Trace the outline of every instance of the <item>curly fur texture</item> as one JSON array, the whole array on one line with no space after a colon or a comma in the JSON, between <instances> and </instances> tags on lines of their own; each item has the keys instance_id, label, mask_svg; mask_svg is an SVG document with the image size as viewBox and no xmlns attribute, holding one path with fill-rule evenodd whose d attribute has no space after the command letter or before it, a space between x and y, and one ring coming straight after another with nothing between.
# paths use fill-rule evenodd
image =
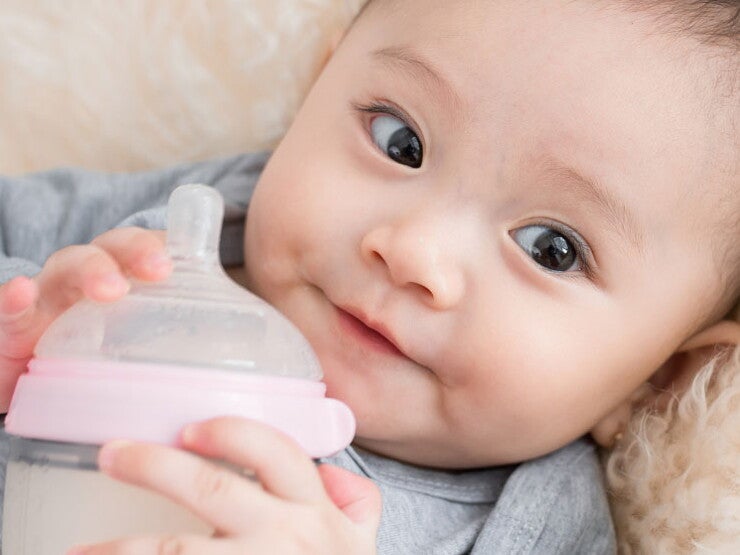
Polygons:
<instances>
[{"instance_id":1,"label":"curly fur texture","mask_svg":"<svg viewBox=\"0 0 740 555\"><path fill-rule=\"evenodd\" d=\"M271 146L280 138L314 76L332 36L343 29L364 0L8 0L2 0L0 10L0 173L19 173L60 165L130 171ZM605 464L623 553L740 553L740 363L740 348L727 363L714 362L699 375L689 393L664 415L643 412L634 417L625 439Z\"/></svg>"},{"instance_id":2,"label":"curly fur texture","mask_svg":"<svg viewBox=\"0 0 740 555\"><path fill-rule=\"evenodd\" d=\"M656 413L646 409L634 414L623 439L607 459L606 476L611 495L613 513L618 532L621 554L740 554L740 345L709 362L696 376L691 386L680 399L674 399L664 413Z\"/></svg>"},{"instance_id":3,"label":"curly fur texture","mask_svg":"<svg viewBox=\"0 0 740 555\"><path fill-rule=\"evenodd\" d=\"M334 0L51 0L2 0L0 8L0 173L13 174L62 165L71 165L113 171L136 170L274 146L287 127L328 48L331 37L345 26L357 9L358 1Z\"/></svg>"}]
</instances>

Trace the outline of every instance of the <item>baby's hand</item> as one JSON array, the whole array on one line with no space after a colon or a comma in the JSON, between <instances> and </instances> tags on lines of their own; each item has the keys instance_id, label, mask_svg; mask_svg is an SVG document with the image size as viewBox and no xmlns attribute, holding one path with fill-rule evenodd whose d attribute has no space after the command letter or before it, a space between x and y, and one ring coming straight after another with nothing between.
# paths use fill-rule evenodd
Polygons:
<instances>
[{"instance_id":1,"label":"baby's hand","mask_svg":"<svg viewBox=\"0 0 740 555\"><path fill-rule=\"evenodd\" d=\"M109 231L97 237L91 244L71 246L60 250L50 256L39 274L33 278L18 277L0 286L0 413L6 412L18 377L23 373L39 338L51 322L64 310L83 297L104 302L113 301L125 295L129 288L128 276L141 280L154 281L165 279L172 268L164 250L165 232L131 228L122 228Z\"/></svg>"},{"instance_id":2,"label":"baby's hand","mask_svg":"<svg viewBox=\"0 0 740 555\"><path fill-rule=\"evenodd\" d=\"M112 442L103 447L97 460L102 470L115 478L158 492L190 510L216 529L213 537L193 535L133 538L92 546L73 548L67 555L156 555L166 553L186 555L268 553L338 555L370 555L376 552L375 541L381 510L379 490L370 480L330 465L316 466L291 439L261 423L234 417L223 417L186 427L181 439L183 447L206 457L222 459L253 473L257 481L245 478L184 451L162 446L128 442Z\"/></svg>"}]
</instances>

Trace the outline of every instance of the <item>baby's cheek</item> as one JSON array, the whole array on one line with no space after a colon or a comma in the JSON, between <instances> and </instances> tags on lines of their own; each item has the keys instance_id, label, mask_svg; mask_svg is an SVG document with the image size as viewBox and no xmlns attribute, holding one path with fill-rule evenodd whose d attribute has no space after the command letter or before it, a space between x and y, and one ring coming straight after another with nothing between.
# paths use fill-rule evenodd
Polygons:
<instances>
[{"instance_id":1,"label":"baby's cheek","mask_svg":"<svg viewBox=\"0 0 740 555\"><path fill-rule=\"evenodd\" d=\"M473 388L472 384L459 406L471 423L484 422L492 428L491 433L498 442L507 442L511 445L505 449L514 456L527 458L540 455L557 448L588 431L596 419L593 395L570 375L573 371L553 365L537 364L531 366L511 360L508 364L490 368L488 375L481 376Z\"/></svg>"}]
</instances>

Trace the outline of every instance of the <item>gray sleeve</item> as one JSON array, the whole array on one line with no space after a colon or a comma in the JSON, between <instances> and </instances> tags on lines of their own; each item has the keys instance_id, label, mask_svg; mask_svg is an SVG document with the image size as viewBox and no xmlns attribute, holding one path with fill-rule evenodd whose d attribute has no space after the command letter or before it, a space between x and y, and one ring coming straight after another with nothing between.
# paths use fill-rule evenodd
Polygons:
<instances>
[{"instance_id":1,"label":"gray sleeve","mask_svg":"<svg viewBox=\"0 0 740 555\"><path fill-rule=\"evenodd\" d=\"M258 177L268 157L268 153L257 153L198 163L185 164L161 170L124 174L108 174L78 169L59 169L17 177L0 177L0 284L18 275L32 275L38 272L50 254L68 245L87 243L101 233L115 227L133 225L155 229L165 227L166 203L171 191L179 185L187 183L203 183L216 187L225 198L226 210L222 246L222 256L227 266L241 261L241 234L246 207Z\"/></svg>"}]
</instances>

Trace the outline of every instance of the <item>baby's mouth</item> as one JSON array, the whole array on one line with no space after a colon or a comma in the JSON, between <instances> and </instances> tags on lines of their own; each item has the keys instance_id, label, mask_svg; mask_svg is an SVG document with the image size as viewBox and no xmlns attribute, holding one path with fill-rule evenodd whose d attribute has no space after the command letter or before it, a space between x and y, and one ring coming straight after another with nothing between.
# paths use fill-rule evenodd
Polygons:
<instances>
[{"instance_id":1,"label":"baby's mouth","mask_svg":"<svg viewBox=\"0 0 740 555\"><path fill-rule=\"evenodd\" d=\"M384 331L382 326L367 324L361 317L355 316L352 312L358 313L355 311L347 310L337 307L341 329L345 333L361 344L378 352L404 358L409 358L398 347L388 332Z\"/></svg>"}]
</instances>

